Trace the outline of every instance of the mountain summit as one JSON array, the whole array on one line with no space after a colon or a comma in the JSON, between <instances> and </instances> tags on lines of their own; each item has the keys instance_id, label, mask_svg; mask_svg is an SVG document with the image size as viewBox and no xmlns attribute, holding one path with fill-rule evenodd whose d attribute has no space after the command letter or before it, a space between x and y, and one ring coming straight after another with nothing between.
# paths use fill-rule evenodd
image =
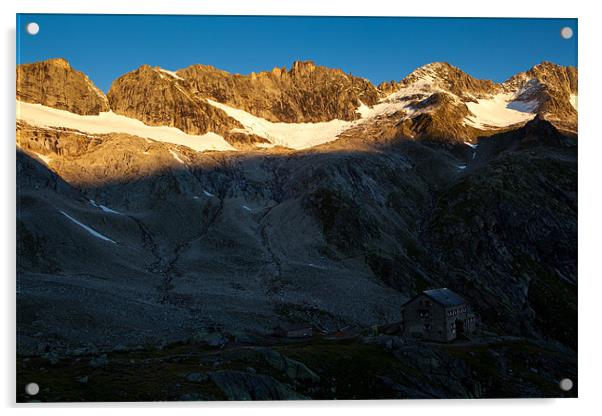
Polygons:
<instances>
[{"instance_id":1,"label":"mountain summit","mask_svg":"<svg viewBox=\"0 0 602 416\"><path fill-rule=\"evenodd\" d=\"M36 63L18 65L16 77L17 83L17 100L30 103L36 103L82 115L97 115L101 112L105 112L110 110L107 98L88 78L85 74L72 68L65 59L58 58Z\"/></svg>"}]
</instances>

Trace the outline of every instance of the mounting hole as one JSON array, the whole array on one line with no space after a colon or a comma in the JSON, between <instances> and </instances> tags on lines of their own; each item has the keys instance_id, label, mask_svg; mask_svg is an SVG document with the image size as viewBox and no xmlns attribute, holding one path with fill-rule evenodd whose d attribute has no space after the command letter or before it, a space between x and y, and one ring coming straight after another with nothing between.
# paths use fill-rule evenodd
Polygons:
<instances>
[{"instance_id":1,"label":"mounting hole","mask_svg":"<svg viewBox=\"0 0 602 416\"><path fill-rule=\"evenodd\" d=\"M573 383L571 379L567 378L563 379L559 382L559 387L564 391L570 391L573 387Z\"/></svg>"},{"instance_id":2,"label":"mounting hole","mask_svg":"<svg viewBox=\"0 0 602 416\"><path fill-rule=\"evenodd\" d=\"M572 28L568 27L563 27L561 30L560 35L561 33L562 38L567 39L571 39L573 36L573 32Z\"/></svg>"},{"instance_id":3,"label":"mounting hole","mask_svg":"<svg viewBox=\"0 0 602 416\"><path fill-rule=\"evenodd\" d=\"M26 25L26 30L28 34L32 35L36 35L38 34L40 29L39 25L35 22L31 22Z\"/></svg>"},{"instance_id":4,"label":"mounting hole","mask_svg":"<svg viewBox=\"0 0 602 416\"><path fill-rule=\"evenodd\" d=\"M25 391L28 395L33 396L37 395L39 393L40 389L39 385L36 383L30 383L25 386Z\"/></svg>"}]
</instances>

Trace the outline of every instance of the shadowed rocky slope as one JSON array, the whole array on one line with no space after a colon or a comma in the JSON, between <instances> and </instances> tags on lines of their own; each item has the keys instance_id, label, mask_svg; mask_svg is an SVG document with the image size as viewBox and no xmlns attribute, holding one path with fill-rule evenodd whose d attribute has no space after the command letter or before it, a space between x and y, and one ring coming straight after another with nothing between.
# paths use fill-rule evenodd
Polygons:
<instances>
[{"instance_id":1,"label":"shadowed rocky slope","mask_svg":"<svg viewBox=\"0 0 602 416\"><path fill-rule=\"evenodd\" d=\"M576 149L573 139L563 136L543 119L514 132L482 140L473 159L471 147L448 148L398 138L382 145L345 139L320 149L298 152L198 153L176 146L123 135L84 137L67 132L39 131L33 134L25 124L18 127L20 149L49 156L48 166L71 185L28 156L19 155L18 243L21 349L38 348L48 342L66 346L76 344L110 345L185 338L204 328L219 328L226 332L268 331L280 322L309 322L328 328L396 321L403 301L426 287L448 286L471 298L487 327L503 332L558 340L574 348L576 303ZM38 340L32 334L54 332L58 327L62 341ZM113 241L102 240L74 222L66 214ZM82 310L83 322L67 313L75 309ZM37 139L42 135L48 148Z\"/></svg>"}]
</instances>

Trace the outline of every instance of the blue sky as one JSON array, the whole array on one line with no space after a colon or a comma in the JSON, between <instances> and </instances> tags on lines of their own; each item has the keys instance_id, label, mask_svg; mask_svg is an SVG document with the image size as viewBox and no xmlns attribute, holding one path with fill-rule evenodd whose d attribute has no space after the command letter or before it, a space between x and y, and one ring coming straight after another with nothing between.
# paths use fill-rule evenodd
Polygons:
<instances>
[{"instance_id":1,"label":"blue sky","mask_svg":"<svg viewBox=\"0 0 602 416\"><path fill-rule=\"evenodd\" d=\"M515 19L312 17L177 16L21 14L17 16L17 63L27 63L62 56L75 68L84 72L103 90L107 91L115 78L144 64L175 70L197 63L209 64L231 72L246 74L252 71L270 70L275 66L288 68L294 60L312 60L321 65L339 68L377 83L401 79L415 68L434 61L446 61L479 78L501 81L544 60L564 65L577 65L577 19ZM26 34L25 27L32 20L40 24L40 32L35 36ZM569 41L560 37L560 29L570 26L575 34Z\"/></svg>"}]
</instances>

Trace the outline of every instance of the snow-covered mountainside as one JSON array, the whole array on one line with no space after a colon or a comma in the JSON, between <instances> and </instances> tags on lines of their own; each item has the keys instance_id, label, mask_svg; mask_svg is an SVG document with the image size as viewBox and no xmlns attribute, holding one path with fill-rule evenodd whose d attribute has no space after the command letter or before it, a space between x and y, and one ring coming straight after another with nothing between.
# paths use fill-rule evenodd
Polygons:
<instances>
[{"instance_id":1,"label":"snow-covered mountainside","mask_svg":"<svg viewBox=\"0 0 602 416\"><path fill-rule=\"evenodd\" d=\"M213 150L237 150L217 134L210 132L200 135L188 134L174 127L164 126L154 126L146 125L142 121L113 113L112 111L102 112L96 115L82 115L38 104L17 101L17 119L33 126L45 128L56 128L71 129L90 134L123 133L159 141L186 146L196 151Z\"/></svg>"},{"instance_id":2,"label":"snow-covered mountainside","mask_svg":"<svg viewBox=\"0 0 602 416\"><path fill-rule=\"evenodd\" d=\"M405 103L400 121L414 133L414 137L419 137L450 142L469 141L481 136L487 136L509 127L522 125L539 114L565 130L575 132L577 128L577 114L572 97L577 97L577 68L564 67L545 62L525 72L517 74L501 84L476 79L446 63L434 63L426 65L414 71L399 83L392 82L379 85L380 89L388 93L380 102L390 102Z\"/></svg>"},{"instance_id":3,"label":"snow-covered mountainside","mask_svg":"<svg viewBox=\"0 0 602 416\"><path fill-rule=\"evenodd\" d=\"M524 123L534 117L538 106L537 102L524 102L516 100L516 95L512 93L499 93L483 99L477 99L476 102L467 102L466 104L471 114L465 118L465 122L470 125L477 128L484 129L509 126Z\"/></svg>"},{"instance_id":4,"label":"snow-covered mountainside","mask_svg":"<svg viewBox=\"0 0 602 416\"><path fill-rule=\"evenodd\" d=\"M228 73L209 66L196 65L176 72L146 65L117 79L106 97L81 73L74 70L62 58L18 67L18 100L23 103L37 104L78 114L82 117L21 104L17 117L34 125L71 128L91 133L120 132L187 146L195 150L267 149L276 146L300 150L334 141L346 134L386 121L397 126L395 134L415 139L460 143L496 133L512 126L520 126L539 114L563 130L577 132L577 69L543 63L500 84L474 78L446 63L432 63L417 69L402 80L374 86L364 79L346 74L340 70L317 66L310 62L295 62L290 71L280 68L246 76ZM70 85L65 91L51 94L54 85Z\"/></svg>"}]
</instances>

